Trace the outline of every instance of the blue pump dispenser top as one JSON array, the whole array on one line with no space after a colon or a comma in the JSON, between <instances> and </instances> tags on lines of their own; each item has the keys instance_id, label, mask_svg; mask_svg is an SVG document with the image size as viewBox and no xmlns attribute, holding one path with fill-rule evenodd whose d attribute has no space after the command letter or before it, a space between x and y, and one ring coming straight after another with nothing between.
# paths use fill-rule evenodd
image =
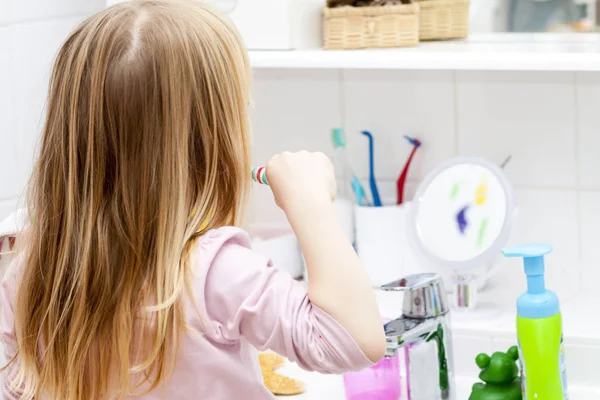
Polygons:
<instances>
[{"instance_id":1,"label":"blue pump dispenser top","mask_svg":"<svg viewBox=\"0 0 600 400\"><path fill-rule=\"evenodd\" d=\"M556 294L546 289L544 281L544 256L552 251L552 246L541 243L532 243L501 250L505 257L523 257L525 274L527 275L527 284L528 290L520 296L517 302L517 315L527 318L543 318L557 314L560 310L558 298Z\"/></svg>"}]
</instances>

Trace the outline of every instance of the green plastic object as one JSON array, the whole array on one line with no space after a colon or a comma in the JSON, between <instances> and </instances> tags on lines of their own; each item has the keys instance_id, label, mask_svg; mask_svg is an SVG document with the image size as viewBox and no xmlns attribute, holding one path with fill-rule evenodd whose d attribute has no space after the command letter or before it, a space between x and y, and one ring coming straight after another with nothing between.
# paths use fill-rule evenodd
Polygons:
<instances>
[{"instance_id":1,"label":"green plastic object","mask_svg":"<svg viewBox=\"0 0 600 400\"><path fill-rule=\"evenodd\" d=\"M544 256L550 253L553 249L550 245L542 243L530 243L501 250L506 257L519 257L523 259L524 269L527 279L527 291L520 295L517 301L517 315L516 326L520 353L521 371L521 379L525 400L567 400L567 388L566 369L562 331L562 321L559 300L556 294L545 287L544 277L545 267Z\"/></svg>"},{"instance_id":2,"label":"green plastic object","mask_svg":"<svg viewBox=\"0 0 600 400\"><path fill-rule=\"evenodd\" d=\"M483 353L479 354L476 358L476 363L481 370L479 377L484 383L477 383L473 385L472 392L468 400L522 400L521 380L519 376L519 370L516 363L519 358L518 348L514 345L506 353L500 352L493 353L491 357Z\"/></svg>"},{"instance_id":3,"label":"green plastic object","mask_svg":"<svg viewBox=\"0 0 600 400\"><path fill-rule=\"evenodd\" d=\"M561 313L551 317L536 319L523 318L517 315L517 333L520 343L525 374L526 399L563 400L565 397L564 388L566 380L564 376L564 347L562 341L562 328Z\"/></svg>"}]
</instances>

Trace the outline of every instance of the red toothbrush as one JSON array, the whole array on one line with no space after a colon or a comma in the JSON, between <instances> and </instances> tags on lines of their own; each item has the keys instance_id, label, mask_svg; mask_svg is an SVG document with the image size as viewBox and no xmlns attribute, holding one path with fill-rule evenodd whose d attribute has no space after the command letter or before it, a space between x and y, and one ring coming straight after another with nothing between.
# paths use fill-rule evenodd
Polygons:
<instances>
[{"instance_id":1,"label":"red toothbrush","mask_svg":"<svg viewBox=\"0 0 600 400\"><path fill-rule=\"evenodd\" d=\"M413 148L397 181L397 204L402 204L404 196L404 190L406 182L406 179L410 165L415 154L417 150L421 145L421 141L415 138L410 137L405 135L404 138L406 138L413 147Z\"/></svg>"}]
</instances>

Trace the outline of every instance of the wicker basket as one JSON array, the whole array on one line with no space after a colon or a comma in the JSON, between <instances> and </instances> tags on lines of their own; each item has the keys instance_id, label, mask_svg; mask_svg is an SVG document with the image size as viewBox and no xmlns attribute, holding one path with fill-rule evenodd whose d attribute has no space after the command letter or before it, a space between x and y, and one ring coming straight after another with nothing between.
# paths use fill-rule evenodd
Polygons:
<instances>
[{"instance_id":1,"label":"wicker basket","mask_svg":"<svg viewBox=\"0 0 600 400\"><path fill-rule=\"evenodd\" d=\"M469 31L469 0L426 0L418 2L420 6L419 29L419 37L421 41L467 38Z\"/></svg>"},{"instance_id":2,"label":"wicker basket","mask_svg":"<svg viewBox=\"0 0 600 400\"><path fill-rule=\"evenodd\" d=\"M323 48L328 49L348 49L371 48L402 47L417 46L419 39L419 4L414 4L401 5L364 7L349 7L325 8L323 12Z\"/></svg>"}]
</instances>

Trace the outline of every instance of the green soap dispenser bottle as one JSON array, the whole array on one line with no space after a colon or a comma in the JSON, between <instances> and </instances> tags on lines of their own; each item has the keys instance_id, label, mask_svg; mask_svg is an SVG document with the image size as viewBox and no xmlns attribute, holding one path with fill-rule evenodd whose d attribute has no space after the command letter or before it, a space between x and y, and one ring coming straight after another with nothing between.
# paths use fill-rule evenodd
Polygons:
<instances>
[{"instance_id":1,"label":"green soap dispenser bottle","mask_svg":"<svg viewBox=\"0 0 600 400\"><path fill-rule=\"evenodd\" d=\"M519 344L523 395L523 400L568 400L562 329L562 320L558 298L555 293L546 289L544 281L544 256L552 251L552 246L545 244L533 243L502 250L505 257L522 257L524 261L524 267L527 278L528 290L517 299L517 335Z\"/></svg>"}]
</instances>

